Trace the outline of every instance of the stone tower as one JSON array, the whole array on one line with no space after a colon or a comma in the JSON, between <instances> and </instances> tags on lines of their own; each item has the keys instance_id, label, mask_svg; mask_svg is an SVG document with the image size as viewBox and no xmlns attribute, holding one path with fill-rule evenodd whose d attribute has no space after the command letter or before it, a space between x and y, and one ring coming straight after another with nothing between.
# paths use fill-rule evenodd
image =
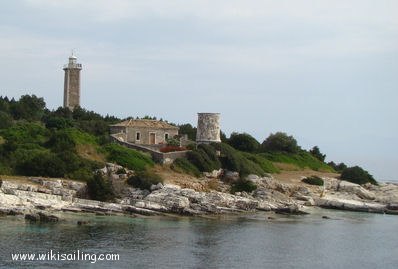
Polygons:
<instances>
[{"instance_id":1,"label":"stone tower","mask_svg":"<svg viewBox=\"0 0 398 269\"><path fill-rule=\"evenodd\" d=\"M198 113L198 117L197 132L196 140L197 144L208 144L214 142L221 142L220 135L220 114L218 113Z\"/></svg>"},{"instance_id":2,"label":"stone tower","mask_svg":"<svg viewBox=\"0 0 398 269\"><path fill-rule=\"evenodd\" d=\"M69 62L64 66L63 70L65 71L64 84L64 99L63 106L73 110L76 106L80 106L80 72L82 68L81 64L77 63L77 59L72 52L72 54L69 58Z\"/></svg>"}]
</instances>

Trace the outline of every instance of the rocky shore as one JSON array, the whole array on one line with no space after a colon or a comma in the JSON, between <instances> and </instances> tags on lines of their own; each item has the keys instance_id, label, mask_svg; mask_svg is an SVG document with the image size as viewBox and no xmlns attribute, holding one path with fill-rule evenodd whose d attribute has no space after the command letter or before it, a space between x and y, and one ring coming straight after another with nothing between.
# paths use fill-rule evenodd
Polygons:
<instances>
[{"instance_id":1,"label":"rocky shore","mask_svg":"<svg viewBox=\"0 0 398 269\"><path fill-rule=\"evenodd\" d=\"M314 206L333 209L392 214L398 214L398 185L391 183L382 183L378 186L370 185L362 186L333 178L322 178L326 182L325 187L314 186L301 183L294 184L282 183L270 176L261 178L252 174L248 179L257 185L257 189L251 193L244 192L232 194L226 192L211 190L201 191L172 184L164 184L153 185L150 191L131 188L124 185L122 195L112 203L102 202L87 199L87 188L85 183L63 179L24 178L24 180L9 178L0 181L0 215L24 215L28 221L57 221L61 212L87 212L99 214L159 215L172 214L191 215L236 213L259 210L287 214L306 214L307 209ZM114 179L116 175L111 175Z\"/></svg>"}]
</instances>

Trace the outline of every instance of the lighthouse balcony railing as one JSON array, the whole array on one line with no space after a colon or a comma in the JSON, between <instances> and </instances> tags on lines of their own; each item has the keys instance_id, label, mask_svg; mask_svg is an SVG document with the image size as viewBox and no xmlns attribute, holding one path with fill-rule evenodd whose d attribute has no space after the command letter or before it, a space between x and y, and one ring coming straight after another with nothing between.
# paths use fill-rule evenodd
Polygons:
<instances>
[{"instance_id":1,"label":"lighthouse balcony railing","mask_svg":"<svg viewBox=\"0 0 398 269\"><path fill-rule=\"evenodd\" d=\"M65 69L69 68L82 69L82 64L81 64L75 63L77 64L65 64L63 68Z\"/></svg>"}]
</instances>

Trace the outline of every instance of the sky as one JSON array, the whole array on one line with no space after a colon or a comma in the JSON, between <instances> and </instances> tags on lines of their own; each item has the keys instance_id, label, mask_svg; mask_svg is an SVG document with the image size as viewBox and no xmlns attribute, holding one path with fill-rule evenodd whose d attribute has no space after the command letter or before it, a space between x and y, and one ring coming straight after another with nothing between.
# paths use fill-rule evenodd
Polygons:
<instances>
[{"instance_id":1,"label":"sky","mask_svg":"<svg viewBox=\"0 0 398 269\"><path fill-rule=\"evenodd\" d=\"M63 68L73 48L83 68L81 75L81 106L87 109L120 117L152 115L176 123L190 123L196 126L197 112L220 112L222 129L228 136L232 131L249 133L261 142L272 133L282 131L294 136L305 150L317 145L327 156L327 160L362 166L379 180L398 180L397 170L398 160L398 1L394 0L207 0L111 0L10 0L1 2L0 15L0 95L19 98L22 94L33 94L45 98L48 107L54 109L62 105L63 91Z\"/></svg>"}]
</instances>

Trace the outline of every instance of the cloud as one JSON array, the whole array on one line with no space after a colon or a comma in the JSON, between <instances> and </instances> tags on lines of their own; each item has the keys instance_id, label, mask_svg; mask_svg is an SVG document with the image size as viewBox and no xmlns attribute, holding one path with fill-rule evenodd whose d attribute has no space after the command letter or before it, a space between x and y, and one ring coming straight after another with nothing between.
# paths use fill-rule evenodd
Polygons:
<instances>
[{"instance_id":1,"label":"cloud","mask_svg":"<svg viewBox=\"0 0 398 269\"><path fill-rule=\"evenodd\" d=\"M286 131L298 137L303 146L317 144L337 161L351 159L359 165L366 154L395 156L393 150L398 145L384 135L397 132L397 109L396 74L398 59L398 2L394 0L373 1L369 0L246 0L133 0L25 0L3 3L0 13L0 78L3 94L17 96L26 92L27 88L37 95L44 96L51 107L57 107L62 101L63 67L71 48L76 48L78 59L83 65L82 80L84 106L97 111L121 116L150 114L178 122L195 121L195 113L205 110L222 112L223 130L228 132L237 130L251 133L261 140L272 131ZM109 106L110 99L118 100L118 106ZM371 150L361 145L374 144ZM179 106L170 110L170 103ZM394 174L394 167L390 167L389 174ZM355 151L356 156L351 156L349 151Z\"/></svg>"}]
</instances>

